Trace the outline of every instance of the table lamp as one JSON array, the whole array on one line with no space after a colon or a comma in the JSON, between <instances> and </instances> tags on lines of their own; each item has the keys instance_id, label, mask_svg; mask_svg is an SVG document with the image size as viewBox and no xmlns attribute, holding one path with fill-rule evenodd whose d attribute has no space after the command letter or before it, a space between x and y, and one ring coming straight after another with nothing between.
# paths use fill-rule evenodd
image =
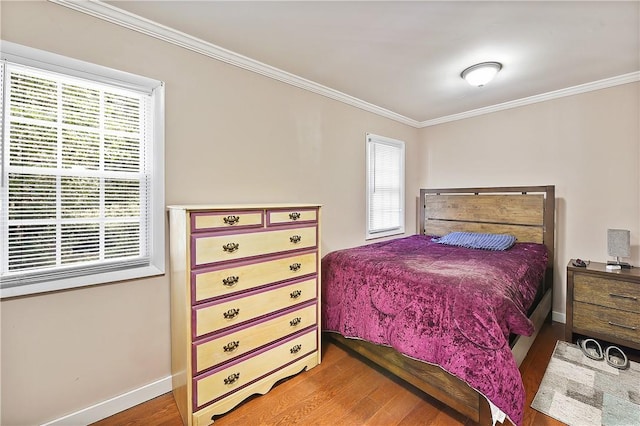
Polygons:
<instances>
[{"instance_id":1,"label":"table lamp","mask_svg":"<svg viewBox=\"0 0 640 426\"><path fill-rule=\"evenodd\" d=\"M619 261L621 257L630 257L630 231L621 229L607 229L607 238L608 254L616 258L616 260L607 262L607 269L611 270L631 267L629 263Z\"/></svg>"}]
</instances>

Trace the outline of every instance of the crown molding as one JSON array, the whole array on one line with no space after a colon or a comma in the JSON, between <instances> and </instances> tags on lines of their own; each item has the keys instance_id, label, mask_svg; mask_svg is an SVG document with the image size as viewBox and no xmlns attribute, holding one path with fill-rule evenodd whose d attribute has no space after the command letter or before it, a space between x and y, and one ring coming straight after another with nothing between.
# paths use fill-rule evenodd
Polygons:
<instances>
[{"instance_id":1,"label":"crown molding","mask_svg":"<svg viewBox=\"0 0 640 426\"><path fill-rule=\"evenodd\" d=\"M624 84L636 82L640 81L640 71L626 74L558 90L528 97L490 106L472 110L461 113L424 121L419 124L419 128L427 127L482 115L523 106L546 101L593 91Z\"/></svg>"},{"instance_id":2,"label":"crown molding","mask_svg":"<svg viewBox=\"0 0 640 426\"><path fill-rule=\"evenodd\" d=\"M520 99L421 122L367 102L339 91L260 62L150 20L141 17L97 0L48 0L48 1L92 16L124 27L192 51L229 64L326 97L416 128L423 128L541 102L629 83L640 81L640 72L635 72Z\"/></svg>"},{"instance_id":3,"label":"crown molding","mask_svg":"<svg viewBox=\"0 0 640 426\"><path fill-rule=\"evenodd\" d=\"M48 1L124 27L158 39L192 51L226 63L332 99L358 108L417 128L420 122L333 89L231 51L163 25L128 12L97 0L76 1L72 0L48 0Z\"/></svg>"}]
</instances>

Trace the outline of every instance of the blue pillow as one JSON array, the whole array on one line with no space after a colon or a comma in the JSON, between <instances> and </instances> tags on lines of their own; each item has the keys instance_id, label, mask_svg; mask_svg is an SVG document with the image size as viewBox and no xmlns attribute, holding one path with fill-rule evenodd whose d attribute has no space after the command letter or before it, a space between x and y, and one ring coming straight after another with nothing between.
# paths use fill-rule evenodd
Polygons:
<instances>
[{"instance_id":1,"label":"blue pillow","mask_svg":"<svg viewBox=\"0 0 640 426\"><path fill-rule=\"evenodd\" d=\"M504 234L488 234L465 232L454 232L437 239L434 239L437 243L468 248L501 251L507 250L515 244L516 240L515 236Z\"/></svg>"}]
</instances>

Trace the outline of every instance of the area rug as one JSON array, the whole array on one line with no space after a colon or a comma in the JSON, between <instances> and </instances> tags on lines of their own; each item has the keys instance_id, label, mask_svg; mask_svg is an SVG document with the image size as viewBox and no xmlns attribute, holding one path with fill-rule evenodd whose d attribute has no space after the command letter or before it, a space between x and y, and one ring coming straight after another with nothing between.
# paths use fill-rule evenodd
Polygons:
<instances>
[{"instance_id":1,"label":"area rug","mask_svg":"<svg viewBox=\"0 0 640 426\"><path fill-rule=\"evenodd\" d=\"M538 391L530 407L571 426L615 426L640 426L640 364L632 362L628 370L619 370L608 365L605 360L599 361L593 360L585 356L577 345L558 341Z\"/></svg>"}]
</instances>

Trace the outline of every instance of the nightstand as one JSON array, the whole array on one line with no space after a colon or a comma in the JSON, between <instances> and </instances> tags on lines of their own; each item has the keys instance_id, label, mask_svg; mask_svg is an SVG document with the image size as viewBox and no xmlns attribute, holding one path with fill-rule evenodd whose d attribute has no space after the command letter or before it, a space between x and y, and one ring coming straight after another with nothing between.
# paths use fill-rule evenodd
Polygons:
<instances>
[{"instance_id":1,"label":"nightstand","mask_svg":"<svg viewBox=\"0 0 640 426\"><path fill-rule=\"evenodd\" d=\"M640 268L624 269L611 271L607 270L605 263L592 262L586 267L575 267L571 264L573 260L567 265L567 294L565 340L573 343L573 334L579 334L636 349L640 349Z\"/></svg>"}]
</instances>

